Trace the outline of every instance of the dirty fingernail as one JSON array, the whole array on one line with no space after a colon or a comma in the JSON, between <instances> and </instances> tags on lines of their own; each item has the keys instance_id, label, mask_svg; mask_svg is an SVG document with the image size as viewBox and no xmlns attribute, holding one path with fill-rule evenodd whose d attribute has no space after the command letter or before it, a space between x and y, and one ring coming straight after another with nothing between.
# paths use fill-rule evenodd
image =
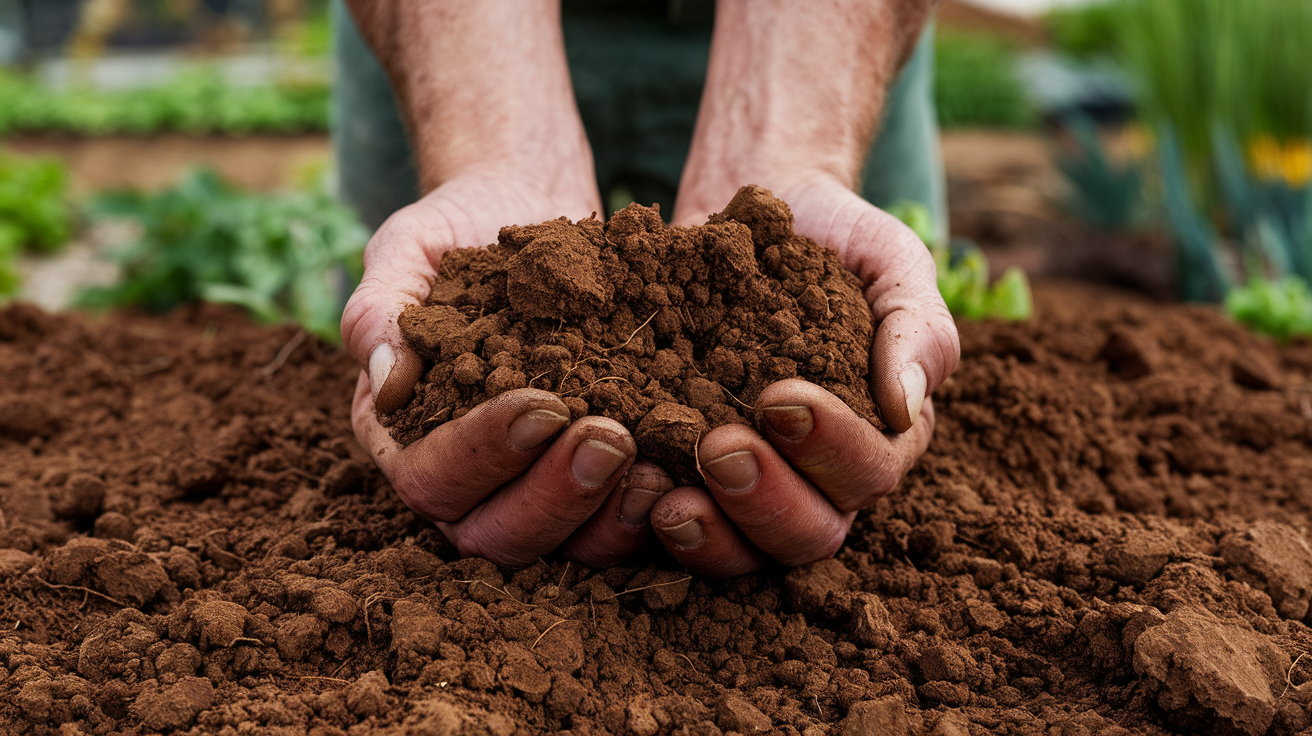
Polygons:
<instances>
[{"instance_id":1,"label":"dirty fingernail","mask_svg":"<svg viewBox=\"0 0 1312 736\"><path fill-rule=\"evenodd\" d=\"M640 527L647 523L652 509L656 502L663 495L663 491L631 486L625 490L621 499L619 514L619 521L626 526L635 528Z\"/></svg>"},{"instance_id":2,"label":"dirty fingernail","mask_svg":"<svg viewBox=\"0 0 1312 736\"><path fill-rule=\"evenodd\" d=\"M569 423L569 417L544 409L535 409L527 412L513 421L508 430L509 442L515 450L526 451L537 447Z\"/></svg>"},{"instance_id":3,"label":"dirty fingernail","mask_svg":"<svg viewBox=\"0 0 1312 736\"><path fill-rule=\"evenodd\" d=\"M694 518L670 527L665 527L661 529L662 534L679 547L687 549L693 549L700 546L706 539L702 524L698 519Z\"/></svg>"},{"instance_id":4,"label":"dirty fingernail","mask_svg":"<svg viewBox=\"0 0 1312 736\"><path fill-rule=\"evenodd\" d=\"M375 397L379 395L390 374L395 361L395 352L390 344L382 343L376 347L370 355L368 368L371 391Z\"/></svg>"},{"instance_id":5,"label":"dirty fingernail","mask_svg":"<svg viewBox=\"0 0 1312 736\"><path fill-rule=\"evenodd\" d=\"M595 487L604 484L628 458L627 454L601 441L590 439L584 441L576 448L572 463L572 470L579 483L588 487Z\"/></svg>"},{"instance_id":6,"label":"dirty fingernail","mask_svg":"<svg viewBox=\"0 0 1312 736\"><path fill-rule=\"evenodd\" d=\"M904 393L909 422L912 426L917 421L925 396L927 381L923 368L917 363L913 362L908 364L903 368L899 377Z\"/></svg>"},{"instance_id":7,"label":"dirty fingernail","mask_svg":"<svg viewBox=\"0 0 1312 736\"><path fill-rule=\"evenodd\" d=\"M391 346L385 344L379 346L371 356L370 363L371 390L374 386L375 363L377 364L382 378L381 385L374 395L376 409L385 414L394 412L404 407L414 395L414 389L424 371L423 360L411 351L403 350L397 355ZM383 357L375 358L386 347Z\"/></svg>"},{"instance_id":8,"label":"dirty fingernail","mask_svg":"<svg viewBox=\"0 0 1312 736\"><path fill-rule=\"evenodd\" d=\"M814 417L808 406L772 406L762 409L762 415L773 431L788 440L799 441L808 436L814 428Z\"/></svg>"},{"instance_id":9,"label":"dirty fingernail","mask_svg":"<svg viewBox=\"0 0 1312 736\"><path fill-rule=\"evenodd\" d=\"M704 464L704 469L712 475L719 484L729 491L741 491L753 486L760 474L759 466L753 453L747 450L743 450L726 455Z\"/></svg>"}]
</instances>

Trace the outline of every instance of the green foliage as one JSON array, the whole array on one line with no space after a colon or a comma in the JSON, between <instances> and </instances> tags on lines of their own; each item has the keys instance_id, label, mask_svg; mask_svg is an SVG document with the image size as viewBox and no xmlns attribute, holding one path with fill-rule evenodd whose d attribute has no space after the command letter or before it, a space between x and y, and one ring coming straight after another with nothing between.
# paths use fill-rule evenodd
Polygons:
<instances>
[{"instance_id":1,"label":"green foliage","mask_svg":"<svg viewBox=\"0 0 1312 736\"><path fill-rule=\"evenodd\" d=\"M331 52L332 38L332 30L329 11L326 6L312 12L296 26L292 34L284 41L283 46L291 53L298 56L311 58L327 56Z\"/></svg>"},{"instance_id":2,"label":"green foliage","mask_svg":"<svg viewBox=\"0 0 1312 736\"><path fill-rule=\"evenodd\" d=\"M940 124L945 127L978 126L1015 128L1032 126L1036 119L1036 113L1024 90L1016 71L1016 50L1001 39L987 35L956 32L939 32L935 42L934 96Z\"/></svg>"},{"instance_id":3,"label":"green foliage","mask_svg":"<svg viewBox=\"0 0 1312 736\"><path fill-rule=\"evenodd\" d=\"M1127 230L1138 218L1143 199L1142 170L1136 163L1117 164L1110 159L1098 135L1095 125L1085 116L1070 118L1067 122L1079 148L1078 155L1059 154L1057 164L1072 186L1075 197L1071 208L1086 222L1102 230Z\"/></svg>"},{"instance_id":4,"label":"green foliage","mask_svg":"<svg viewBox=\"0 0 1312 736\"><path fill-rule=\"evenodd\" d=\"M1226 311L1235 319L1254 330L1286 340L1295 335L1312 335L1312 290L1303 279L1293 275L1275 280L1258 278L1252 279L1247 286L1236 287L1227 294L1225 302Z\"/></svg>"},{"instance_id":5,"label":"green foliage","mask_svg":"<svg viewBox=\"0 0 1312 736\"><path fill-rule=\"evenodd\" d=\"M1084 5L1053 8L1046 13L1043 20L1051 42L1054 48L1077 58L1087 58L1114 54L1118 49L1120 29L1119 10L1115 2L1102 1Z\"/></svg>"},{"instance_id":6,"label":"green foliage","mask_svg":"<svg viewBox=\"0 0 1312 736\"><path fill-rule=\"evenodd\" d=\"M22 132L58 132L85 135L124 134L145 134L163 131L179 131L191 134L219 133L237 135L261 132L290 133L328 129L330 89L322 82L287 82L251 87L233 86L212 68L195 68L182 72L162 86L108 92L85 89L52 90L27 77L0 70L0 135Z\"/></svg>"},{"instance_id":7,"label":"green foliage","mask_svg":"<svg viewBox=\"0 0 1312 736\"><path fill-rule=\"evenodd\" d=\"M12 294L19 288L16 261L22 251L51 252L63 245L69 237L71 215L66 196L67 174L61 163L49 158L28 159L16 157L0 151L0 295Z\"/></svg>"},{"instance_id":8,"label":"green foliage","mask_svg":"<svg viewBox=\"0 0 1312 736\"><path fill-rule=\"evenodd\" d=\"M1138 80L1140 106L1152 122L1170 121L1179 135L1194 186L1203 187L1210 176L1210 149L1214 127L1219 125L1245 143L1262 134L1282 140L1312 135L1312 64L1308 64L1308 51L1312 44L1312 3L1301 0L1118 0L1116 5L1122 61Z\"/></svg>"},{"instance_id":9,"label":"green foliage","mask_svg":"<svg viewBox=\"0 0 1312 736\"><path fill-rule=\"evenodd\" d=\"M1181 297L1190 301L1219 301L1232 285L1233 280L1220 249L1222 242L1213 224L1196 209L1188 185L1183 152L1171 128L1163 127L1159 139L1159 155L1163 189L1163 202L1167 223L1178 248L1177 285Z\"/></svg>"},{"instance_id":10,"label":"green foliage","mask_svg":"<svg viewBox=\"0 0 1312 736\"><path fill-rule=\"evenodd\" d=\"M1016 321L1029 319L1033 312L1032 299L1028 281L1023 271L1015 267L1008 269L991 287L988 282L988 263L983 253L973 244L967 245L954 254L952 248L935 243L933 221L928 209L919 202L898 202L886 210L907 224L927 246L934 257L938 274L938 287L952 315L970 320L997 319Z\"/></svg>"},{"instance_id":11,"label":"green foliage","mask_svg":"<svg viewBox=\"0 0 1312 736\"><path fill-rule=\"evenodd\" d=\"M368 235L351 212L324 192L246 193L229 186L211 171L196 171L176 187L155 194L125 193L103 195L91 205L96 216L136 218L144 229L140 238L116 254L124 273L120 285L88 290L80 298L81 306L97 308L131 305L164 312L179 304L199 300L238 304L247 308L259 319L270 322L293 320L324 339L337 341L343 297L360 275L362 251Z\"/></svg>"}]
</instances>

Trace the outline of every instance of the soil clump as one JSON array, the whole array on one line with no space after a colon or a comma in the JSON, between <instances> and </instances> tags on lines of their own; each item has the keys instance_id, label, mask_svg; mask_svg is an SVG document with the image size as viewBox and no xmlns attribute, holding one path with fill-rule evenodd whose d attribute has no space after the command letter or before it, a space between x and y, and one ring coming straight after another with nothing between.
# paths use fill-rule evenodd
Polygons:
<instances>
[{"instance_id":1,"label":"soil clump","mask_svg":"<svg viewBox=\"0 0 1312 736\"><path fill-rule=\"evenodd\" d=\"M681 483L698 479L693 450L700 435L725 423L753 423L755 399L768 384L798 376L826 388L882 429L867 383L874 327L858 279L843 267L835 253L794 232L791 210L767 190L748 185L702 227L665 226L657 210L632 204L604 225L593 217L573 224L564 218L536 225L503 228L495 245L446 253L425 305L408 307L397 320L408 345L432 365L407 406L379 418L404 445L505 391L527 387L553 391L563 398L574 420L591 413L623 423L633 434L641 456L662 465Z\"/></svg>"},{"instance_id":2,"label":"soil clump","mask_svg":"<svg viewBox=\"0 0 1312 736\"><path fill-rule=\"evenodd\" d=\"M204 307L158 318L119 313L98 321L11 305L0 312L0 732L19 734L572 734L1013 734L1299 734L1312 727L1312 618L1312 342L1279 348L1201 307L1155 305L1103 290L1037 286L1035 320L1024 324L962 323L963 364L934 397L939 425L930 449L893 494L859 514L846 544L833 560L726 580L690 576L655 549L620 567L593 571L551 556L522 570L459 557L432 525L408 511L351 436L348 407L359 369L348 356L284 329L254 326L231 310Z\"/></svg>"}]
</instances>

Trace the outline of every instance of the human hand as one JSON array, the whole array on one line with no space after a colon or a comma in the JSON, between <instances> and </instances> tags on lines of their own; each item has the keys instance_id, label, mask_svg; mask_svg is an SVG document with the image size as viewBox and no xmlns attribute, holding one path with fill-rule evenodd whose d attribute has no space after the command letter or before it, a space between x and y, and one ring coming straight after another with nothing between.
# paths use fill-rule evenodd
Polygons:
<instances>
[{"instance_id":1,"label":"human hand","mask_svg":"<svg viewBox=\"0 0 1312 736\"><path fill-rule=\"evenodd\" d=\"M396 213L378 230L366 250L364 277L346 307L341 326L347 350L363 365L351 410L354 431L409 508L434 522L463 555L478 555L507 566L526 564L555 549L590 566L614 565L637 549L647 537L647 514L660 494L672 487L664 475L645 463L634 465L636 447L628 432L617 421L589 416L570 423L570 412L556 395L532 388L505 392L402 449L376 418L375 406L387 413L406 405L424 369L421 359L406 347L396 322L405 307L425 300L442 254L455 248L482 246L495 241L500 226L510 223L537 223L565 214L578 219L601 209L594 185L569 194L499 175L461 175L443 184L418 202Z\"/></svg>"},{"instance_id":2,"label":"human hand","mask_svg":"<svg viewBox=\"0 0 1312 736\"><path fill-rule=\"evenodd\" d=\"M927 447L935 424L930 396L959 361L960 345L954 322L937 289L935 265L923 243L900 221L865 202L832 176L816 175L773 190L793 209L795 230L838 252L845 265L862 279L877 327L871 360L871 388L885 423L898 434L887 436L859 417L837 397L809 382L793 379L768 386L755 403L756 418L764 436L742 425L725 425L710 432L699 442L698 455L708 488L680 487L662 496L650 514L657 535L674 556L693 570L721 577L757 570L772 560L793 566L833 555L841 545L857 511L889 492ZM711 212L681 202L675 220L687 224L703 221Z\"/></svg>"}]
</instances>

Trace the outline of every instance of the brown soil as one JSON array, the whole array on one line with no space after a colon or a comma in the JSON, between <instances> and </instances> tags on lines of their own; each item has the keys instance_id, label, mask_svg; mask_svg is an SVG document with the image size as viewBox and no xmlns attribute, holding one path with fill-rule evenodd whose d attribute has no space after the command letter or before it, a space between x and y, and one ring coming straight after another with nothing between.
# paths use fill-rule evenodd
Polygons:
<instances>
[{"instance_id":1,"label":"brown soil","mask_svg":"<svg viewBox=\"0 0 1312 736\"><path fill-rule=\"evenodd\" d=\"M1075 151L1074 141L1048 133L957 129L943 132L941 139L947 181L952 235L969 239L981 247L988 259L991 278L998 278L1007 268L1020 267L1032 278L1071 279L1131 289L1165 300L1174 299L1175 249L1163 231L1139 229L1129 232L1095 230L1071 214L1072 188L1055 163L1059 147ZM1102 131L1109 155L1118 160L1129 155L1131 134L1124 131Z\"/></svg>"},{"instance_id":2,"label":"brown soil","mask_svg":"<svg viewBox=\"0 0 1312 736\"><path fill-rule=\"evenodd\" d=\"M68 168L71 187L76 194L96 193L108 189L128 188L154 190L174 185L192 168L203 166L215 169L227 180L246 188L269 190L301 185L309 171L325 166L332 156L331 144L327 135L257 135L237 137L204 136L164 133L151 136L119 136L85 137L61 135L21 135L0 139L0 147L25 155L48 155L62 159Z\"/></svg>"},{"instance_id":3,"label":"brown soil","mask_svg":"<svg viewBox=\"0 0 1312 736\"><path fill-rule=\"evenodd\" d=\"M477 559L460 560L430 525L406 510L352 439L346 414L357 369L348 357L281 329L254 327L230 312L206 308L159 319L119 314L99 322L17 306L0 312L0 686L0 733L538 734L905 733L957 734L1296 733L1309 727L1312 576L1312 343L1279 350L1203 308L1151 306L1103 290L1039 287L1036 320L1026 325L964 324L962 366L937 394L938 430L931 449L896 492L861 515L835 560L724 581L686 575L655 550L628 567L590 571L551 557L523 570L504 570Z\"/></svg>"},{"instance_id":4,"label":"brown soil","mask_svg":"<svg viewBox=\"0 0 1312 736\"><path fill-rule=\"evenodd\" d=\"M433 364L408 405L379 419L405 445L502 392L530 386L561 395L575 420L590 413L614 419L632 431L641 457L662 465L683 483L699 478L694 449L701 435L726 423L750 421L757 396L770 383L796 377L806 378L842 398L860 415L882 429L869 389L868 368L874 331L858 279L843 267L835 253L794 232L790 208L764 189L748 185L703 227L666 227L656 209L631 204L605 224L592 218L573 223L564 218L534 226L502 228L498 242L485 248L453 250L444 257L426 305L408 307L397 320L409 346Z\"/></svg>"}]
</instances>

